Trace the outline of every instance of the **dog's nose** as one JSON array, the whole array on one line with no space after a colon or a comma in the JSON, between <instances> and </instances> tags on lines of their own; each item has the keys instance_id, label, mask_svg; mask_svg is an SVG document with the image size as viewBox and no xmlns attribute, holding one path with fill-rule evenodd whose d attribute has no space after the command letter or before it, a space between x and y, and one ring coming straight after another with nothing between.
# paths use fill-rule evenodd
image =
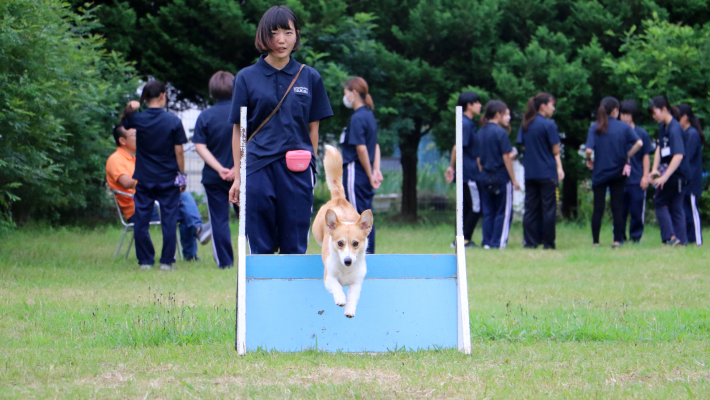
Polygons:
<instances>
[{"instance_id":1,"label":"dog's nose","mask_svg":"<svg viewBox=\"0 0 710 400\"><path fill-rule=\"evenodd\" d=\"M349 267L352 263L352 261L351 257L346 257L344 260L344 264Z\"/></svg>"}]
</instances>

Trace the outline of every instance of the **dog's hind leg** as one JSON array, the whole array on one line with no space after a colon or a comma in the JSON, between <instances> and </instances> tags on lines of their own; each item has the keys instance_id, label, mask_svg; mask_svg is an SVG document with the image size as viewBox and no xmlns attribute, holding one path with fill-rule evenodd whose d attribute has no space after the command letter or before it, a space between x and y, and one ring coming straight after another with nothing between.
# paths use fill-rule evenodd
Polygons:
<instances>
[{"instance_id":1,"label":"dog's hind leg","mask_svg":"<svg viewBox=\"0 0 710 400\"><path fill-rule=\"evenodd\" d=\"M351 318L355 316L356 307L359 300L362 284L361 282L350 284L348 288L347 298L347 302L345 307L344 314L346 317Z\"/></svg>"},{"instance_id":2,"label":"dog's hind leg","mask_svg":"<svg viewBox=\"0 0 710 400\"><path fill-rule=\"evenodd\" d=\"M346 302L346 298L343 289L342 285L331 275L327 275L325 279L325 286L328 291L333 294L335 304L341 307L345 306Z\"/></svg>"}]
</instances>

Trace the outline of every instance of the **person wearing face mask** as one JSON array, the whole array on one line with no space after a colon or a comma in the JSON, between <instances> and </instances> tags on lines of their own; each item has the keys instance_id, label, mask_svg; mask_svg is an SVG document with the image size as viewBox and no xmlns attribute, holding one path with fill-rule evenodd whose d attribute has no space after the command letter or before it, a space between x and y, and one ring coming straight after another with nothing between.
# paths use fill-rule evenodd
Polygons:
<instances>
[{"instance_id":1,"label":"person wearing face mask","mask_svg":"<svg viewBox=\"0 0 710 400\"><path fill-rule=\"evenodd\" d=\"M607 97L602 100L597 112L597 121L591 124L586 144L586 164L592 171L592 186L594 202L592 221L593 246L599 246L599 238L604 210L607 188L610 193L610 200L614 226L613 232L614 238L611 248L618 248L623 241L625 226L623 218L623 210L624 190L627 178L631 171L630 160L642 146L643 142L629 125L618 120L620 103L613 97Z\"/></svg>"},{"instance_id":2,"label":"person wearing face mask","mask_svg":"<svg viewBox=\"0 0 710 400\"><path fill-rule=\"evenodd\" d=\"M233 125L232 143L233 161L241 160L240 107L247 107L246 201L248 208L245 225L250 254L272 254L278 250L282 254L306 254L312 213L315 179L315 159L318 143L320 121L334 115L321 75L313 68L297 62L291 55L300 47L299 23L294 13L287 6L273 6L264 13L257 28L255 46L262 55L255 65L241 69L235 78L229 120ZM237 172L229 193L229 202L239 204L241 178Z\"/></svg>"},{"instance_id":3,"label":"person wearing face mask","mask_svg":"<svg viewBox=\"0 0 710 400\"><path fill-rule=\"evenodd\" d=\"M469 248L477 246L472 239L475 227L481 215L480 186L480 173L477 162L476 141L476 126L472 119L480 113L482 107L479 95L474 92L469 91L461 93L456 106L462 106L462 133L463 179L464 184L463 197L463 227L464 247ZM450 159L450 165L445 172L445 178L448 184L454 182L456 163L456 147L454 144ZM450 247L455 248L455 238Z\"/></svg>"},{"instance_id":4,"label":"person wearing face mask","mask_svg":"<svg viewBox=\"0 0 710 400\"><path fill-rule=\"evenodd\" d=\"M556 190L564 175L560 154L560 139L557 125L551 118L555 110L555 99L550 93L540 93L529 99L522 123L518 133L517 144L523 146L525 152L523 160L525 171L525 209L523 221L524 247L529 248L535 248L542 243L544 249L555 249L556 197Z\"/></svg>"},{"instance_id":5,"label":"person wearing face mask","mask_svg":"<svg viewBox=\"0 0 710 400\"><path fill-rule=\"evenodd\" d=\"M502 250L506 248L512 217L513 188L520 190L513 168L513 160L516 154L510 143L509 134L510 111L505 103L493 99L486 104L484 117L482 118L483 126L476 135L478 152L477 158L483 189L480 193L481 197L483 217L483 233L482 244L484 249L498 248Z\"/></svg>"},{"instance_id":6,"label":"person wearing face mask","mask_svg":"<svg viewBox=\"0 0 710 400\"><path fill-rule=\"evenodd\" d=\"M343 179L346 198L359 213L372 209L372 203L375 191L380 185L383 179L380 169L380 149L377 140L377 124L373 112L374 104L369 92L369 88L365 80L360 77L355 77L348 80L343 86L344 92L343 103L345 107L354 110L349 123L343 132L340 141L342 146L343 168ZM375 254L375 226L373 225L369 235L367 253Z\"/></svg>"}]
</instances>

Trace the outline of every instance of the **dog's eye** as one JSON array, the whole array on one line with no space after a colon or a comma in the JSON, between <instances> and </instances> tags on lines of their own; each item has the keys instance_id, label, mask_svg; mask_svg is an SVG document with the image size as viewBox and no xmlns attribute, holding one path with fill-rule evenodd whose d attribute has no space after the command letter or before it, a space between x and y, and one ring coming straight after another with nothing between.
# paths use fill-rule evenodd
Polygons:
<instances>
[{"instance_id":1,"label":"dog's eye","mask_svg":"<svg viewBox=\"0 0 710 400\"><path fill-rule=\"evenodd\" d=\"M360 244L356 241L352 241L354 242L352 243L354 247L356 247Z\"/></svg>"},{"instance_id":2,"label":"dog's eye","mask_svg":"<svg viewBox=\"0 0 710 400\"><path fill-rule=\"evenodd\" d=\"M344 246L344 242L341 240L342 241L338 241L337 243L339 247L343 247Z\"/></svg>"}]
</instances>

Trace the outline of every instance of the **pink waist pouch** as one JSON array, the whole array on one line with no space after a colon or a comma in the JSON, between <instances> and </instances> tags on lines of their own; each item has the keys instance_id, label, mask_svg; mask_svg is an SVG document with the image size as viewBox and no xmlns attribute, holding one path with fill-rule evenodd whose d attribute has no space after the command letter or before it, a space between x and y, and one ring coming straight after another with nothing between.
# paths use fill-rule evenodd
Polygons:
<instances>
[{"instance_id":1,"label":"pink waist pouch","mask_svg":"<svg viewBox=\"0 0 710 400\"><path fill-rule=\"evenodd\" d=\"M301 172L307 169L310 165L311 158L312 156L310 151L304 150L294 150L292 151L288 151L285 156L287 168L291 171L296 172Z\"/></svg>"}]
</instances>

